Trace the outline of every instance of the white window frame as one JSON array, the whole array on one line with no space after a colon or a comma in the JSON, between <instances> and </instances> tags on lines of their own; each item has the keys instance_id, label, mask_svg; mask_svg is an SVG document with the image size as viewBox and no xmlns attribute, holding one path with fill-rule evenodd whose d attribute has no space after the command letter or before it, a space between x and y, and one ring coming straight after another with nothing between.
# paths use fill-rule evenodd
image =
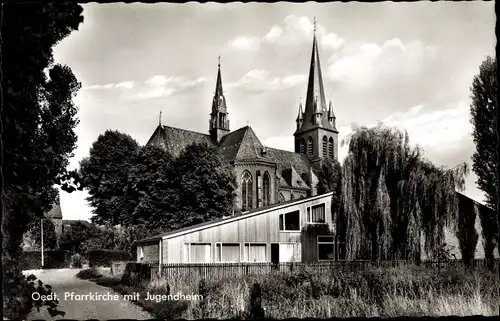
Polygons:
<instances>
[{"instance_id":1,"label":"white window frame","mask_svg":"<svg viewBox=\"0 0 500 321\"><path fill-rule=\"evenodd\" d=\"M327 224L326 215L326 210L327 208L326 203L318 203L320 204L315 204L307 207L306 212L306 220L308 224ZM317 206L321 206L322 204L324 207L324 222L312 222L312 208Z\"/></svg>"},{"instance_id":2,"label":"white window frame","mask_svg":"<svg viewBox=\"0 0 500 321\"><path fill-rule=\"evenodd\" d=\"M335 261L336 259L336 247L335 236L333 235L318 235L317 238L317 257L318 261L322 262L331 261ZM334 257L333 259L320 259L319 256L320 252L319 251L319 245L321 244L329 244L332 246ZM330 237L332 238L332 242L320 242L319 239L321 237Z\"/></svg>"},{"instance_id":3,"label":"white window frame","mask_svg":"<svg viewBox=\"0 0 500 321\"><path fill-rule=\"evenodd\" d=\"M278 226L279 232L301 232L302 228L302 223L301 225L302 219L302 212L299 208L298 210L295 210L284 213L279 214L278 217ZM285 220L285 216L286 214L290 214L298 211L299 213L299 229L297 230L286 230L285 227L286 225ZM282 216L283 214L283 230L280 229L279 222L279 217Z\"/></svg>"},{"instance_id":4,"label":"white window frame","mask_svg":"<svg viewBox=\"0 0 500 321\"><path fill-rule=\"evenodd\" d=\"M289 262L297 263L301 262L302 258L301 243L293 242L278 242L280 250L280 256L281 254L281 245L292 245L293 253L293 260L291 261L278 261L281 263L291 263ZM295 260L296 255L300 257L300 260ZM297 255L298 253L299 254L298 250L299 252L300 250L300 255Z\"/></svg>"},{"instance_id":5,"label":"white window frame","mask_svg":"<svg viewBox=\"0 0 500 321\"><path fill-rule=\"evenodd\" d=\"M243 253L241 262L258 263L263 263L268 262L268 258L267 260L268 254L268 244L265 242L244 242L243 245L242 249ZM260 245L260 246L264 245L265 247L265 260L263 261L255 261L245 260L245 248L248 244L249 248L253 245Z\"/></svg>"},{"instance_id":6,"label":"white window frame","mask_svg":"<svg viewBox=\"0 0 500 321\"><path fill-rule=\"evenodd\" d=\"M212 247L212 243L208 242L186 242L185 244L187 247L187 254L186 252L187 258L187 262L184 263L198 263L200 264L213 262ZM203 262L191 261L191 246L192 244L199 245L209 245L210 247L210 252L209 250L210 256L208 262Z\"/></svg>"},{"instance_id":7,"label":"white window frame","mask_svg":"<svg viewBox=\"0 0 500 321\"><path fill-rule=\"evenodd\" d=\"M215 250L214 254L213 262L218 263L238 263L243 262L242 257L242 249L241 242L215 242ZM222 262L222 246L225 244L228 245L234 245L238 244L239 248L239 255L240 253L239 261L235 262ZM221 261L217 261L217 251L219 248L219 256L221 260Z\"/></svg>"}]
</instances>

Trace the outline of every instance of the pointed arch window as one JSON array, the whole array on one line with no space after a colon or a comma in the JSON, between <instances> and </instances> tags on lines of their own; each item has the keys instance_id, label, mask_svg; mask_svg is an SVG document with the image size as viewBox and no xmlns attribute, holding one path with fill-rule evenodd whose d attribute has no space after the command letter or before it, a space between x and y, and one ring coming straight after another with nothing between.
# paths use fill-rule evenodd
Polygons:
<instances>
[{"instance_id":1,"label":"pointed arch window","mask_svg":"<svg viewBox=\"0 0 500 321\"><path fill-rule=\"evenodd\" d=\"M330 137L329 140L328 148L329 158L334 158L334 141L332 137Z\"/></svg>"},{"instance_id":2,"label":"pointed arch window","mask_svg":"<svg viewBox=\"0 0 500 321\"><path fill-rule=\"evenodd\" d=\"M241 183L241 193L242 207L242 211L250 210L252 207L252 176L249 171L245 171L242 176Z\"/></svg>"},{"instance_id":3,"label":"pointed arch window","mask_svg":"<svg viewBox=\"0 0 500 321\"><path fill-rule=\"evenodd\" d=\"M328 142L327 140L327 136L323 136L323 143L322 147L323 151L323 157L326 158L327 158L327 151L328 153L327 146Z\"/></svg>"},{"instance_id":4,"label":"pointed arch window","mask_svg":"<svg viewBox=\"0 0 500 321\"><path fill-rule=\"evenodd\" d=\"M270 183L270 176L268 172L266 171L263 176L263 205L265 206L270 204L271 202Z\"/></svg>"},{"instance_id":5,"label":"pointed arch window","mask_svg":"<svg viewBox=\"0 0 500 321\"><path fill-rule=\"evenodd\" d=\"M304 155L305 151L305 146L306 144L304 139L301 139L300 144L300 153L303 153Z\"/></svg>"},{"instance_id":6,"label":"pointed arch window","mask_svg":"<svg viewBox=\"0 0 500 321\"><path fill-rule=\"evenodd\" d=\"M313 155L313 141L312 137L309 137L308 140L308 153L309 155Z\"/></svg>"}]
</instances>

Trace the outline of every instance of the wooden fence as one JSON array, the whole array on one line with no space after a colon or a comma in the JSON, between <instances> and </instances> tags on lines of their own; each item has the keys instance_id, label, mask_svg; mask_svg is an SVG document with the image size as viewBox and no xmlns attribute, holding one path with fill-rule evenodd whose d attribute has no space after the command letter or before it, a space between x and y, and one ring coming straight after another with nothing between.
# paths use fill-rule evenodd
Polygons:
<instances>
[{"instance_id":1,"label":"wooden fence","mask_svg":"<svg viewBox=\"0 0 500 321\"><path fill-rule=\"evenodd\" d=\"M156 263L141 263L149 267L151 278L165 278L169 279L176 278L197 278L218 279L228 277L234 277L246 275L254 275L280 273L288 273L305 269L326 272L332 269L347 271L361 270L368 267L382 268L399 267L414 264L407 261L380 261L376 262L367 260L368 261L341 261L310 263L281 263L277 264L269 263L216 263L194 264L164 264L160 265ZM446 267L454 267L459 268L464 266L461 260L451 260L443 262L429 261L420 262L422 266L439 270ZM486 266L484 260L475 260L474 266L481 267ZM495 268L498 269L498 258L495 262Z\"/></svg>"}]
</instances>

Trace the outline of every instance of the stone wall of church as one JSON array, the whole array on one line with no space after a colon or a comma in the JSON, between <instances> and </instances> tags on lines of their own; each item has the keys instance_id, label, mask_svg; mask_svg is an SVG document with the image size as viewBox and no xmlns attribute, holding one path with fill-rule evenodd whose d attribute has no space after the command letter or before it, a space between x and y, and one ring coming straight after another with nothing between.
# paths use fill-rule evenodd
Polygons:
<instances>
[{"instance_id":1,"label":"stone wall of church","mask_svg":"<svg viewBox=\"0 0 500 321\"><path fill-rule=\"evenodd\" d=\"M237 163L234 168L237 182L237 191L236 204L237 208L242 208L242 198L241 200L242 192L241 185L243 174L248 171L252 177L252 209L264 206L263 201L263 178L266 171L269 175L270 179L270 200L269 204L273 204L277 202L276 195L276 166L256 163Z\"/></svg>"}]
</instances>

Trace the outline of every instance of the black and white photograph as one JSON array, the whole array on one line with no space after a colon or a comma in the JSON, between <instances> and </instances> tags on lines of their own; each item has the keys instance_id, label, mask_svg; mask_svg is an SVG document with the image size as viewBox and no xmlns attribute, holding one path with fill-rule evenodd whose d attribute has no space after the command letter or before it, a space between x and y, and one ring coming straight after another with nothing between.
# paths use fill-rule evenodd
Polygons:
<instances>
[{"instance_id":1,"label":"black and white photograph","mask_svg":"<svg viewBox=\"0 0 500 321\"><path fill-rule=\"evenodd\" d=\"M279 319L298 318L494 316L499 314L500 219L498 215L498 124L495 2L422 2L241 3L7 3L1 5L2 115L1 120L2 178L2 257L4 320L113 319Z\"/></svg>"}]
</instances>

